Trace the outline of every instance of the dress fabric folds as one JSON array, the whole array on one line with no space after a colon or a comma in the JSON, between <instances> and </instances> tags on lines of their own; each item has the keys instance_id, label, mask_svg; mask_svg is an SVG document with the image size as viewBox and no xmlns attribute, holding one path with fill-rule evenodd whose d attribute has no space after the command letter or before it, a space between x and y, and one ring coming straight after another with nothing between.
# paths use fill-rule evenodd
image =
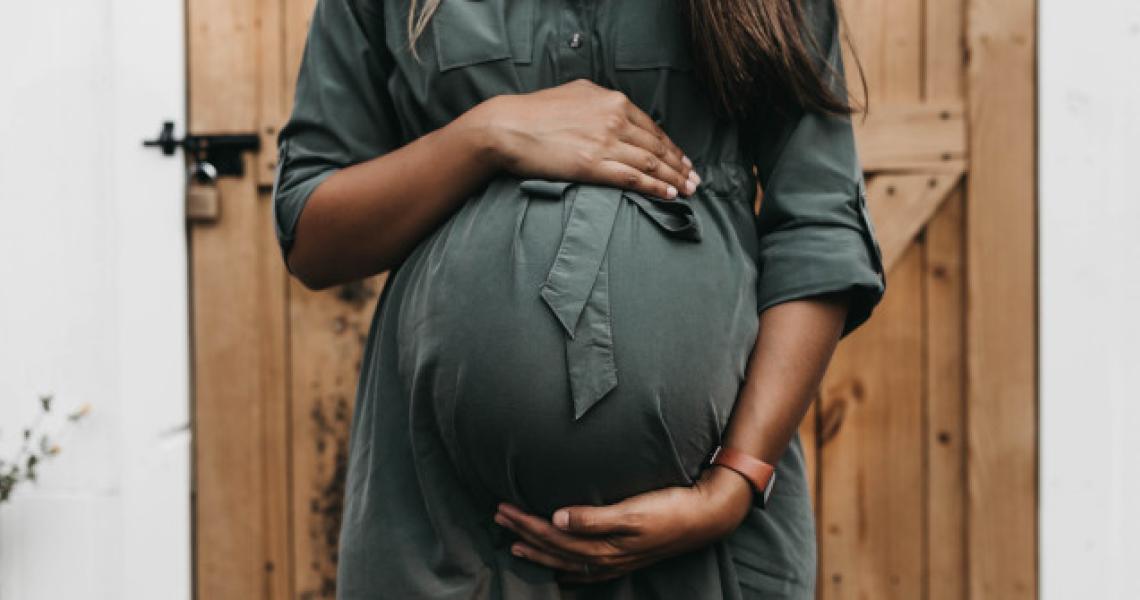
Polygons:
<instances>
[{"instance_id":1,"label":"dress fabric folds","mask_svg":"<svg viewBox=\"0 0 1140 600\"><path fill-rule=\"evenodd\" d=\"M880 251L867 211L865 189L849 119L806 113L785 118L765 139L743 139L737 124L717 114L696 72L678 0L442 0L412 55L406 35L409 0L318 0L304 51L292 114L279 136L279 165L273 192L275 227L284 254L294 242L296 223L312 191L337 170L384 154L446 124L490 96L531 92L582 78L621 91L656 120L693 161L703 180L693 197L668 200L607 186L497 174L469 196L438 228L423 238L388 276L365 346L352 425L338 568L338 598L537 600L812 598L816 579L815 532L801 441L797 435L776 466L780 475L767 509L755 505L735 532L713 544L610 581L586 586L561 586L550 569L510 555L511 536L492 521L496 503L505 500L544 517L569 504L604 504L659 487L691 484L723 434L745 374L761 311L780 302L846 289L852 296L844 337L864 323L886 290ZM813 32L842 85L836 14L828 1L805 2ZM758 182L765 190L758 215L753 204Z\"/></svg>"}]
</instances>

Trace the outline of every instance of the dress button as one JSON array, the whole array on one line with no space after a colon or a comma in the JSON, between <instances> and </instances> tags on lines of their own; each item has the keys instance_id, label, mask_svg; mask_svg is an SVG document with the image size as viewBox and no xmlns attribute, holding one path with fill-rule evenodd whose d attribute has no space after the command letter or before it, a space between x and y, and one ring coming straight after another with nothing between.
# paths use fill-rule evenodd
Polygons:
<instances>
[{"instance_id":1,"label":"dress button","mask_svg":"<svg viewBox=\"0 0 1140 600\"><path fill-rule=\"evenodd\" d=\"M576 31L571 37L568 43L570 48L575 49L581 47L582 43L582 34Z\"/></svg>"}]
</instances>

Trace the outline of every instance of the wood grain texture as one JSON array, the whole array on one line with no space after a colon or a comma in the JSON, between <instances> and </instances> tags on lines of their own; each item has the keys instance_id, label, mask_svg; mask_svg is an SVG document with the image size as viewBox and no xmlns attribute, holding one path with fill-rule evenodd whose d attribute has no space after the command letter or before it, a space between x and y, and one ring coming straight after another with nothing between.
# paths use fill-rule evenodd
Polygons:
<instances>
[{"instance_id":1,"label":"wood grain texture","mask_svg":"<svg viewBox=\"0 0 1140 600\"><path fill-rule=\"evenodd\" d=\"M259 17L259 0L187 0L189 118L187 128L196 133L246 133L254 128L258 120L259 51L255 34Z\"/></svg>"},{"instance_id":2,"label":"wood grain texture","mask_svg":"<svg viewBox=\"0 0 1140 600\"><path fill-rule=\"evenodd\" d=\"M288 482L286 386L285 276L269 215L268 199L258 194L256 159L246 154L246 177L220 179L220 218L216 223L193 226L190 231L193 317L196 561L195 575L198 597L215 599L291 598L288 495L280 493ZM259 1L190 0L187 5L189 57L189 129L193 132L245 132L257 129L260 111L258 30L262 8Z\"/></svg>"},{"instance_id":3,"label":"wood grain texture","mask_svg":"<svg viewBox=\"0 0 1140 600\"><path fill-rule=\"evenodd\" d=\"M864 89L858 73L858 65L862 65L870 107L870 114L874 114L879 103L913 102L919 99L921 93L923 29L921 25L923 0L840 0L839 5L846 23L849 43L844 46L843 56L851 97L858 101L863 97Z\"/></svg>"},{"instance_id":4,"label":"wood grain texture","mask_svg":"<svg viewBox=\"0 0 1140 600\"><path fill-rule=\"evenodd\" d=\"M262 141L260 151L247 155L247 176L258 190L252 211L258 217L248 226L255 230L247 233L260 241L259 260L265 261L264 270L266 293L263 298L270 309L266 311L276 325L263 338L262 352L278 356L289 349L287 279L273 224L272 199L269 186L273 184L277 156L275 124L283 119L282 64L280 47L282 43L282 0L257 0L257 28L254 36L258 49L258 118L256 129ZM262 371L267 392L260 399L264 404L267 419L263 443L268 465L266 476L266 543L273 567L266 570L269 583L266 597L272 599L293 598L295 594L293 577L294 567L292 550L295 532L287 524L295 508L295 498L280 491L289 488L292 473L289 450L293 443L290 421L291 393L286 384L290 365L286 354L280 371Z\"/></svg>"},{"instance_id":5,"label":"wood grain texture","mask_svg":"<svg viewBox=\"0 0 1140 600\"><path fill-rule=\"evenodd\" d=\"M924 324L927 341L924 368L926 372L926 425L924 429L926 464L926 556L927 568L926 597L930 600L962 600L966 597L965 444L964 364L965 352L964 322L965 290L964 266L963 193L958 186L930 220L925 232L924 286L926 307Z\"/></svg>"},{"instance_id":6,"label":"wood grain texture","mask_svg":"<svg viewBox=\"0 0 1140 600\"><path fill-rule=\"evenodd\" d=\"M930 220L925 232L926 334L929 342L926 357L926 444L927 536L926 559L927 567L926 596L929 600L963 600L968 597L968 575L966 551L965 404L965 327L964 186L957 185ZM947 103L964 104L966 51L964 26L965 4L962 0L925 0L925 31L924 100L932 105ZM961 135L964 172L967 153L965 125Z\"/></svg>"},{"instance_id":7,"label":"wood grain texture","mask_svg":"<svg viewBox=\"0 0 1140 600\"><path fill-rule=\"evenodd\" d=\"M960 101L964 98L965 82L965 64L966 50L964 24L965 4L963 0L926 0L925 4L924 85L923 96L926 101L935 102L950 100Z\"/></svg>"},{"instance_id":8,"label":"wood grain texture","mask_svg":"<svg viewBox=\"0 0 1140 600\"><path fill-rule=\"evenodd\" d=\"M817 528L821 541L819 597L827 599L921 598L925 592L926 498L924 485L924 328L923 249L912 241L926 222L920 211L901 208L937 204L923 201L929 175L892 176L868 191L881 245L885 239L889 247L888 292L871 320L842 343L824 381L818 419L819 502ZM843 2L855 47L866 68L871 110L864 121L856 117L858 149L865 168L872 171L926 169L929 163L940 162L962 130L960 105L936 110L919 104L923 86L923 3L917 0L891 1ZM955 119L942 117L948 112L958 120L957 129L945 125ZM957 152L949 158L961 160L964 153Z\"/></svg>"},{"instance_id":9,"label":"wood grain texture","mask_svg":"<svg viewBox=\"0 0 1140 600\"><path fill-rule=\"evenodd\" d=\"M339 532L347 464L348 441L362 354L376 302L385 280L385 274L370 279L316 293L292 279L289 286L290 358L289 386L292 391L292 441L288 451L292 466L292 483L289 493L293 500L292 524L294 565L293 583L298 599L335 598ZM282 79L284 102L283 114L287 116L315 1L282 2L283 42L279 55L286 71Z\"/></svg>"},{"instance_id":10,"label":"wood grain texture","mask_svg":"<svg viewBox=\"0 0 1140 600\"><path fill-rule=\"evenodd\" d=\"M258 21L257 36L259 63L259 115L257 132L261 140L261 149L256 160L257 181L262 186L271 186L274 181L277 159L277 133L287 117L287 99L290 95L284 86L285 76L284 43L284 0L258 0Z\"/></svg>"},{"instance_id":11,"label":"wood grain texture","mask_svg":"<svg viewBox=\"0 0 1140 600\"><path fill-rule=\"evenodd\" d=\"M883 78L884 66L883 62L881 38L875 35L877 25L883 21L883 14L886 0L838 0L838 4L843 20L844 43L842 48L847 84L850 98L861 104L865 96L871 92ZM863 77L858 76L861 67Z\"/></svg>"},{"instance_id":12,"label":"wood grain texture","mask_svg":"<svg viewBox=\"0 0 1140 600\"><path fill-rule=\"evenodd\" d=\"M821 597L829 600L873 598L920 599L923 586L924 509L922 439L923 393L923 278L921 246L912 244L889 275L892 287L871 319L872 324L848 335L829 370L823 385L820 465L822 470L821 505Z\"/></svg>"},{"instance_id":13,"label":"wood grain texture","mask_svg":"<svg viewBox=\"0 0 1140 600\"><path fill-rule=\"evenodd\" d=\"M971 598L1029 599L1037 596L1036 359L1036 253L1035 0L968 0L968 105L971 116L970 154L973 158L967 191L967 410L969 506L968 545Z\"/></svg>"},{"instance_id":14,"label":"wood grain texture","mask_svg":"<svg viewBox=\"0 0 1140 600\"><path fill-rule=\"evenodd\" d=\"M251 181L245 179L218 183L226 206L224 220L215 225L195 227L191 232L194 315L195 421L195 477L197 497L197 582L204 598L286 597L277 574L287 572L286 529L281 521L286 514L285 498L275 492L288 477L283 451L285 423L283 279L271 230L265 233L263 206Z\"/></svg>"},{"instance_id":15,"label":"wood grain texture","mask_svg":"<svg viewBox=\"0 0 1140 600\"><path fill-rule=\"evenodd\" d=\"M924 0L888 0L884 5L883 22L877 33L883 38L880 43L885 66L882 80L878 83L879 89L872 88L872 92L879 103L907 102L917 100L922 96L922 81L924 31L922 20Z\"/></svg>"},{"instance_id":16,"label":"wood grain texture","mask_svg":"<svg viewBox=\"0 0 1140 600\"><path fill-rule=\"evenodd\" d=\"M967 155L967 132L964 105L959 101L928 102L911 102L879 105L865 118L854 119L859 157L866 171L910 171L927 172L932 171L949 172L962 169Z\"/></svg>"},{"instance_id":17,"label":"wood grain texture","mask_svg":"<svg viewBox=\"0 0 1140 600\"><path fill-rule=\"evenodd\" d=\"M868 205L882 252L884 268L889 272L905 250L927 225L928 221L939 208L960 180L962 173L938 174L879 175L868 182Z\"/></svg>"},{"instance_id":18,"label":"wood grain texture","mask_svg":"<svg viewBox=\"0 0 1140 600\"><path fill-rule=\"evenodd\" d=\"M339 532L347 464L348 438L363 350L377 298L385 279L379 276L364 281L321 292L310 291L294 280L290 288L292 423L293 438L290 449L293 468L292 496L295 500L292 521L296 570L294 578L298 598L334 598Z\"/></svg>"}]
</instances>

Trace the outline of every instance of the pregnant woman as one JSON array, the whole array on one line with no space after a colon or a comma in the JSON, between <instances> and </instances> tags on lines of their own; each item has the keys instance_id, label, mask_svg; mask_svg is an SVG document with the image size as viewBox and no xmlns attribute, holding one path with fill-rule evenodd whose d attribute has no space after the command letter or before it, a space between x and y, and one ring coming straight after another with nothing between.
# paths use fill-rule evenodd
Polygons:
<instances>
[{"instance_id":1,"label":"pregnant woman","mask_svg":"<svg viewBox=\"0 0 1140 600\"><path fill-rule=\"evenodd\" d=\"M318 0L302 61L292 115L280 135L274 202L277 231L290 272L312 288L323 288L389 270L363 356L353 424L339 556L338 597L345 599L672 599L811 598L816 574L814 527L797 427L838 341L866 320L886 289L879 251L867 212L862 174L853 143L834 0ZM753 207L758 181L764 190L758 216Z\"/></svg>"}]
</instances>

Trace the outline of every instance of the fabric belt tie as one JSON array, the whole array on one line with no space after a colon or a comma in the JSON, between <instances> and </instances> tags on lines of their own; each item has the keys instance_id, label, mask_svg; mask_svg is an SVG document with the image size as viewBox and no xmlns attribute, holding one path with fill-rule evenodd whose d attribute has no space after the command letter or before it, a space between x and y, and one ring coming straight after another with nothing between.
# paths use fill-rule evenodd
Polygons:
<instances>
[{"instance_id":1,"label":"fabric belt tie","mask_svg":"<svg viewBox=\"0 0 1140 600\"><path fill-rule=\"evenodd\" d=\"M567 363L575 420L579 419L619 383L614 355L609 284L608 247L622 198L632 203L667 235L683 240L699 242L701 238L699 222L689 200L666 200L630 190L587 184L530 179L521 182L520 190L532 198L561 199L570 204L562 238L552 265L540 290L540 295L566 332Z\"/></svg>"}]
</instances>

